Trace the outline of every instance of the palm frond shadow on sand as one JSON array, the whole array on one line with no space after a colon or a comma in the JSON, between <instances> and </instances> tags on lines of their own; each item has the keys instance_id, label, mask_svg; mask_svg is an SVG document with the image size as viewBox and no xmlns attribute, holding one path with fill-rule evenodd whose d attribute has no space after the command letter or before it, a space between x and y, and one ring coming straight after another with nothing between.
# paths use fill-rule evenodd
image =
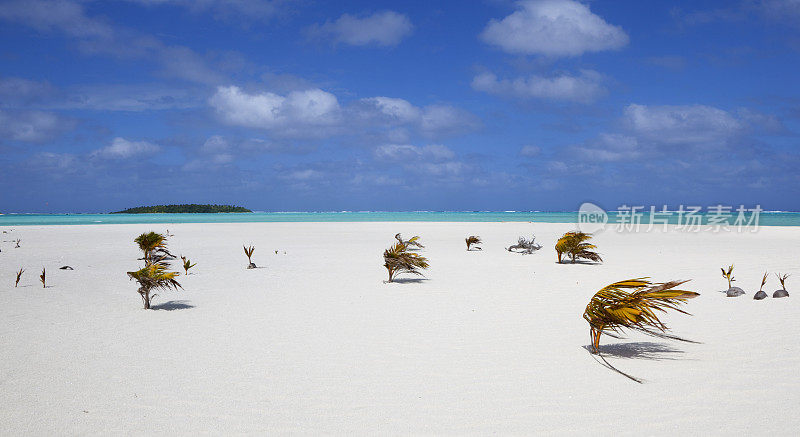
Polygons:
<instances>
[{"instance_id":1,"label":"palm frond shadow on sand","mask_svg":"<svg viewBox=\"0 0 800 437\"><path fill-rule=\"evenodd\" d=\"M600 346L600 353L608 357L631 359L641 359L661 361L662 360L680 360L685 352L668 344L651 342L631 342L627 343L608 344ZM582 347L591 353L592 345L586 345Z\"/></svg>"},{"instance_id":2,"label":"palm frond shadow on sand","mask_svg":"<svg viewBox=\"0 0 800 437\"><path fill-rule=\"evenodd\" d=\"M173 300L167 302L155 305L152 305L150 309L154 310L175 311L173 310L188 309L196 307L185 300Z\"/></svg>"},{"instance_id":3,"label":"palm frond shadow on sand","mask_svg":"<svg viewBox=\"0 0 800 437\"><path fill-rule=\"evenodd\" d=\"M392 283L404 284L413 283L421 283L429 280L426 278L398 278L392 280ZM388 283L388 281L384 281L384 283Z\"/></svg>"},{"instance_id":4,"label":"palm frond shadow on sand","mask_svg":"<svg viewBox=\"0 0 800 437\"><path fill-rule=\"evenodd\" d=\"M683 359L676 354L683 354L684 351L673 347L667 344L650 342L634 342L630 343L622 343L599 346L599 353L592 353L593 349L592 345L587 345L583 346L596 361L603 366L633 381L642 384L644 380L629 374L617 368L607 361L605 357L621 358L628 359L667 360L678 360Z\"/></svg>"},{"instance_id":5,"label":"palm frond shadow on sand","mask_svg":"<svg viewBox=\"0 0 800 437\"><path fill-rule=\"evenodd\" d=\"M598 265L602 264L601 262L597 262L585 260L576 260L573 262L566 262L558 263L560 262L555 262L555 264L562 265Z\"/></svg>"}]
</instances>

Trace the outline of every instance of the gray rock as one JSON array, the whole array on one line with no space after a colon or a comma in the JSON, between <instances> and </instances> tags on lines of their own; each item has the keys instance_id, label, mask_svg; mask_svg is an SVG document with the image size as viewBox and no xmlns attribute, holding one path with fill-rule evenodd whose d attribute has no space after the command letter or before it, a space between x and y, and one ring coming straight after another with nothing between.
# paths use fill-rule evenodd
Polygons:
<instances>
[{"instance_id":1,"label":"gray rock","mask_svg":"<svg viewBox=\"0 0 800 437\"><path fill-rule=\"evenodd\" d=\"M764 291L760 290L755 294L753 299L757 300L761 300L767 298L768 296Z\"/></svg>"},{"instance_id":2,"label":"gray rock","mask_svg":"<svg viewBox=\"0 0 800 437\"><path fill-rule=\"evenodd\" d=\"M75 270L70 266L66 265L61 267L58 269L65 270Z\"/></svg>"},{"instance_id":3,"label":"gray rock","mask_svg":"<svg viewBox=\"0 0 800 437\"><path fill-rule=\"evenodd\" d=\"M737 297L745 294L744 290L739 287L730 287L726 292L726 296L729 297Z\"/></svg>"},{"instance_id":4,"label":"gray rock","mask_svg":"<svg viewBox=\"0 0 800 437\"><path fill-rule=\"evenodd\" d=\"M777 290L774 292L772 297L775 298L789 297L788 291L783 289L781 290Z\"/></svg>"},{"instance_id":5,"label":"gray rock","mask_svg":"<svg viewBox=\"0 0 800 437\"><path fill-rule=\"evenodd\" d=\"M256 264L251 262L247 267L247 269L255 269L257 268Z\"/></svg>"}]
</instances>

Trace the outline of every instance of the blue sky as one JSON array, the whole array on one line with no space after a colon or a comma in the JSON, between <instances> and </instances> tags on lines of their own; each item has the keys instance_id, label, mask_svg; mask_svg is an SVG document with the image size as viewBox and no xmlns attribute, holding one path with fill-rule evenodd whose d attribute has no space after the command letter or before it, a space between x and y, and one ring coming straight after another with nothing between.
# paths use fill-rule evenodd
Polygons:
<instances>
[{"instance_id":1,"label":"blue sky","mask_svg":"<svg viewBox=\"0 0 800 437\"><path fill-rule=\"evenodd\" d=\"M762 205L765 209L800 210L800 83L800 4L799 0L648 2L633 0L452 1L132 0L0 0L0 212L104 212L140 205L170 203L227 203L268 211L337 210L575 210L585 200L613 209L620 205Z\"/></svg>"}]
</instances>

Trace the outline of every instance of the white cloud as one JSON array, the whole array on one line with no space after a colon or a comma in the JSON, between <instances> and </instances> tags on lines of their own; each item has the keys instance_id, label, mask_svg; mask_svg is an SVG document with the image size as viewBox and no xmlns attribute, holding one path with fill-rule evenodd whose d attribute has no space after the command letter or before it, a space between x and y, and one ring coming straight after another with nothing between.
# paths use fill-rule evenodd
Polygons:
<instances>
[{"instance_id":1,"label":"white cloud","mask_svg":"<svg viewBox=\"0 0 800 437\"><path fill-rule=\"evenodd\" d=\"M208 138L201 147L200 151L204 153L209 153L209 154L226 152L230 150L230 145L228 141L223 137L219 135L215 135Z\"/></svg>"},{"instance_id":2,"label":"white cloud","mask_svg":"<svg viewBox=\"0 0 800 437\"><path fill-rule=\"evenodd\" d=\"M236 86L220 86L209 102L223 121L232 125L272 130L285 134L315 136L321 132L307 130L311 128L333 126L338 122L340 117L340 108L337 98L332 94L319 89L310 89L302 91L294 91L282 96L270 92L253 94L248 94Z\"/></svg>"},{"instance_id":3,"label":"white cloud","mask_svg":"<svg viewBox=\"0 0 800 437\"><path fill-rule=\"evenodd\" d=\"M313 25L307 30L311 36L317 38L329 38L334 42L357 46L373 45L384 46L391 46L396 45L404 38L412 33L413 26L408 16L392 11L384 11L361 17L345 14L334 21L329 21L321 25Z\"/></svg>"},{"instance_id":4,"label":"white cloud","mask_svg":"<svg viewBox=\"0 0 800 437\"><path fill-rule=\"evenodd\" d=\"M580 76L563 75L551 77L544 77L536 75L516 78L512 80L506 79L498 79L493 73L483 73L476 76L472 82L473 89L495 95L524 99L562 100L583 103L590 103L607 93L601 82L603 77L597 72L590 70L582 70Z\"/></svg>"},{"instance_id":5,"label":"white cloud","mask_svg":"<svg viewBox=\"0 0 800 437\"><path fill-rule=\"evenodd\" d=\"M126 159L136 156L153 154L161 150L160 146L146 141L130 141L120 137L116 137L109 146L93 151L90 156L108 159Z\"/></svg>"},{"instance_id":6,"label":"white cloud","mask_svg":"<svg viewBox=\"0 0 800 437\"><path fill-rule=\"evenodd\" d=\"M373 106L375 111L380 114L387 117L391 121L403 124L416 122L421 119L422 111L407 101L399 98L381 97L375 97L362 99L363 103Z\"/></svg>"},{"instance_id":7,"label":"white cloud","mask_svg":"<svg viewBox=\"0 0 800 437\"><path fill-rule=\"evenodd\" d=\"M452 159L456 156L452 150L442 145L429 145L420 147L406 144L388 144L377 147L374 152L376 159L393 162L429 160L439 161Z\"/></svg>"},{"instance_id":8,"label":"white cloud","mask_svg":"<svg viewBox=\"0 0 800 437\"><path fill-rule=\"evenodd\" d=\"M421 124L421 131L428 136L434 136L449 135L465 131L474 129L480 124L474 115L454 107L445 105L430 105L423 108Z\"/></svg>"},{"instance_id":9,"label":"white cloud","mask_svg":"<svg viewBox=\"0 0 800 437\"><path fill-rule=\"evenodd\" d=\"M13 0L4 2L0 8L0 18L13 22L22 22L40 31L57 31L65 33L71 36L84 38L91 37L107 38L112 36L113 30L109 25L101 21L87 17L84 13L83 6L78 3L61 0Z\"/></svg>"},{"instance_id":10,"label":"white cloud","mask_svg":"<svg viewBox=\"0 0 800 437\"><path fill-rule=\"evenodd\" d=\"M615 162L635 160L642 156L643 152L639 146L637 138L620 134L613 134L601 133L596 140L589 145L574 148L575 153L584 160L596 162Z\"/></svg>"},{"instance_id":11,"label":"white cloud","mask_svg":"<svg viewBox=\"0 0 800 437\"><path fill-rule=\"evenodd\" d=\"M75 124L73 120L65 118L54 113L38 111L22 111L18 112L10 111L0 111L0 141L8 139L16 141L31 142L43 142L54 138L60 134L72 128Z\"/></svg>"},{"instance_id":12,"label":"white cloud","mask_svg":"<svg viewBox=\"0 0 800 437\"><path fill-rule=\"evenodd\" d=\"M209 12L213 13L215 18L227 21L246 21L263 20L271 18L280 12L283 4L289 2L281 0L128 0L129 2L136 3L146 6L161 6L163 5L184 7L195 13Z\"/></svg>"},{"instance_id":13,"label":"white cloud","mask_svg":"<svg viewBox=\"0 0 800 437\"><path fill-rule=\"evenodd\" d=\"M702 105L668 106L651 106L631 104L625 108L623 116L623 123L631 132L641 139L664 144L683 145L698 145L709 146L722 144L741 134L746 125L730 113L721 109Z\"/></svg>"},{"instance_id":14,"label":"white cloud","mask_svg":"<svg viewBox=\"0 0 800 437\"><path fill-rule=\"evenodd\" d=\"M606 50L618 49L626 45L630 39L621 27L610 24L592 12L587 5L571 0L527 0L518 2L516 11L499 21L491 20L479 37L485 42L497 46L508 53L517 54L537 54L556 57L581 55L586 52L596 52Z\"/></svg>"},{"instance_id":15,"label":"white cloud","mask_svg":"<svg viewBox=\"0 0 800 437\"><path fill-rule=\"evenodd\" d=\"M446 105L433 105L418 107L403 99L382 96L359 99L344 106L340 105L335 95L317 88L290 92L283 96L272 92L248 93L236 86L222 86L208 101L222 121L232 125L263 129L285 137L318 137L349 134L373 135L373 142L404 141L408 136L407 128L427 137L432 138L460 133L475 128L479 123L475 116L465 111Z\"/></svg>"},{"instance_id":16,"label":"white cloud","mask_svg":"<svg viewBox=\"0 0 800 437\"><path fill-rule=\"evenodd\" d=\"M531 145L527 145L522 147L519 153L521 156L528 157L534 157L538 156L541 152L541 148L537 146Z\"/></svg>"}]
</instances>

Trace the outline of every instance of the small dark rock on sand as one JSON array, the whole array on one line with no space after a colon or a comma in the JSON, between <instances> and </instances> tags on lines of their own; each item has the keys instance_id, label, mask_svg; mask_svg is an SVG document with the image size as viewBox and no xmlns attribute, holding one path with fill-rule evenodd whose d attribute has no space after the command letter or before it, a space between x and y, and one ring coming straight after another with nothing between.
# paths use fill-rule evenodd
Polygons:
<instances>
[{"instance_id":1,"label":"small dark rock on sand","mask_svg":"<svg viewBox=\"0 0 800 437\"><path fill-rule=\"evenodd\" d=\"M255 269L257 268L256 264L251 262L247 267L247 269Z\"/></svg>"},{"instance_id":2,"label":"small dark rock on sand","mask_svg":"<svg viewBox=\"0 0 800 437\"><path fill-rule=\"evenodd\" d=\"M780 290L777 290L774 292L772 297L775 298L789 297L788 291L784 289Z\"/></svg>"},{"instance_id":3,"label":"small dark rock on sand","mask_svg":"<svg viewBox=\"0 0 800 437\"><path fill-rule=\"evenodd\" d=\"M66 265L61 267L58 269L65 270L74 270L74 268L70 266Z\"/></svg>"},{"instance_id":4,"label":"small dark rock on sand","mask_svg":"<svg viewBox=\"0 0 800 437\"><path fill-rule=\"evenodd\" d=\"M737 297L745 294L744 290L739 287L730 287L726 292L726 296L729 297Z\"/></svg>"},{"instance_id":5,"label":"small dark rock on sand","mask_svg":"<svg viewBox=\"0 0 800 437\"><path fill-rule=\"evenodd\" d=\"M768 297L768 296L764 291L760 290L754 295L753 299L756 300L762 300Z\"/></svg>"}]
</instances>

